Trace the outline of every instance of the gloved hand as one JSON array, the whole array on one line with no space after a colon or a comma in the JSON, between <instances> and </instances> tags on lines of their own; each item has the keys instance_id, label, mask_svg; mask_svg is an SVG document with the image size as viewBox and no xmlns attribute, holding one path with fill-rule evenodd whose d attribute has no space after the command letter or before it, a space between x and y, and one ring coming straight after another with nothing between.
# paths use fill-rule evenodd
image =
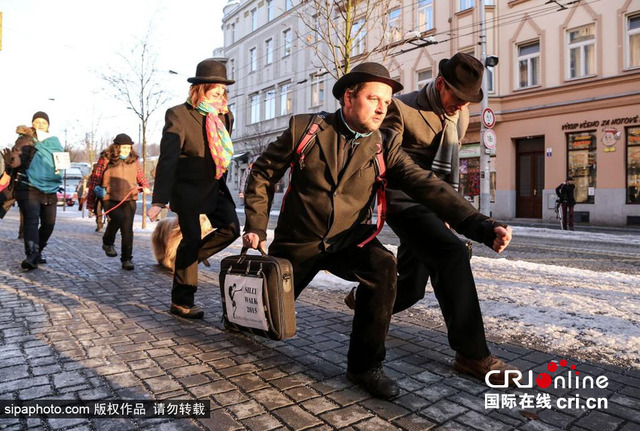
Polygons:
<instances>
[{"instance_id":1,"label":"gloved hand","mask_svg":"<svg viewBox=\"0 0 640 431\"><path fill-rule=\"evenodd\" d=\"M94 191L95 196L99 199L103 199L105 197L106 193L106 189L100 186L95 186Z\"/></svg>"}]
</instances>

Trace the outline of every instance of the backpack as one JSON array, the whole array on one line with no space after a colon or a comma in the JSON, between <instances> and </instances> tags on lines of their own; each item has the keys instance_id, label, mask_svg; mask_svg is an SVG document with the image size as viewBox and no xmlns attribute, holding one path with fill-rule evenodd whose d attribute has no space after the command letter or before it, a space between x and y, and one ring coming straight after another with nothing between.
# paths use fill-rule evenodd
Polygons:
<instances>
[{"instance_id":1,"label":"backpack","mask_svg":"<svg viewBox=\"0 0 640 431\"><path fill-rule=\"evenodd\" d=\"M377 143L378 148L374 160L374 167L376 174L376 186L377 208L378 217L375 231L366 239L357 246L361 248L376 237L382 229L386 220L386 178L385 180L386 167L382 150L382 146L381 141ZM315 143L315 138L318 131L319 125L324 119L324 114L315 114L312 118L296 147L296 157L290 163L289 180L289 184L282 200L281 212L284 208L284 203L291 186L292 171L298 163L300 170L304 169L306 156Z\"/></svg>"}]
</instances>

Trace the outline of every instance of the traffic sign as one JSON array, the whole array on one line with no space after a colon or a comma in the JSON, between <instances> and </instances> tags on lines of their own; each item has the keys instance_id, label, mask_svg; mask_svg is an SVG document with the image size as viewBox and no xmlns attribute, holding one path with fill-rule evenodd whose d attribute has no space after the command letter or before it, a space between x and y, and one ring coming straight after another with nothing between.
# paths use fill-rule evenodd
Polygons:
<instances>
[{"instance_id":1,"label":"traffic sign","mask_svg":"<svg viewBox=\"0 0 640 431\"><path fill-rule=\"evenodd\" d=\"M496 149L496 145L497 139L495 131L492 130L494 129L486 129L483 133L483 143L486 148L490 150Z\"/></svg>"},{"instance_id":2,"label":"traffic sign","mask_svg":"<svg viewBox=\"0 0 640 431\"><path fill-rule=\"evenodd\" d=\"M495 115L491 108L486 107L482 112L482 121L485 127L489 129L493 128L495 124Z\"/></svg>"}]
</instances>

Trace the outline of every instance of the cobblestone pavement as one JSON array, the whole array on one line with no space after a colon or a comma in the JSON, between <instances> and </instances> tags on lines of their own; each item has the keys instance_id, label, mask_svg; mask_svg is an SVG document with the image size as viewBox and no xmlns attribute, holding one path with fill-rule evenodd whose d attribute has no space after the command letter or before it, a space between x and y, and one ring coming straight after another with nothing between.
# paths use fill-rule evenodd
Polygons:
<instances>
[{"instance_id":1,"label":"cobblestone pavement","mask_svg":"<svg viewBox=\"0 0 640 431\"><path fill-rule=\"evenodd\" d=\"M201 287L196 297L207 313L203 321L188 321L168 314L170 274L156 265L149 247L149 232L135 233L135 271L121 271L119 260L105 257L101 249L101 234L92 231L95 224L61 215L46 253L49 263L30 273L20 269L23 247L17 236L17 211L13 210L0 224L0 400L169 400L194 399L211 401L211 417L206 419L143 418L103 419L94 417L49 419L42 417L0 419L0 429L72 430L200 430L269 430L273 429L314 430L549 430L560 429L602 431L640 429L640 371L616 368L604 364L580 362L513 345L491 345L493 353L538 376L551 360L567 359L581 372L580 376L607 376L606 388L492 390L479 381L455 373L450 365L453 354L438 323L427 321L418 311L394 316L387 344L386 370L401 384L401 395L392 401L377 400L345 379L346 355L352 314L341 301L344 293L308 288L297 303L297 336L282 343L223 329L217 277L218 260L212 260L212 268L201 268ZM559 399L583 403L590 397L608 404L594 409L557 407ZM487 408L486 402L506 403L510 400L517 404L511 408ZM545 396L554 408L544 408Z\"/></svg>"}]
</instances>

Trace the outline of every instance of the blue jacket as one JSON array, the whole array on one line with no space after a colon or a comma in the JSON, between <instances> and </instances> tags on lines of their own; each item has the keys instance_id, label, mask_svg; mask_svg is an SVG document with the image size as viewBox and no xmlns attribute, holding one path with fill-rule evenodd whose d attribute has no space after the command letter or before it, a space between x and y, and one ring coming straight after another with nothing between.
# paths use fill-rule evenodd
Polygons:
<instances>
[{"instance_id":1,"label":"blue jacket","mask_svg":"<svg viewBox=\"0 0 640 431\"><path fill-rule=\"evenodd\" d=\"M63 152L64 150L60 142L57 137L51 136L35 144L36 152L26 172L29 184L41 191L48 194L57 192L62 183L62 175L55 170L53 152Z\"/></svg>"}]
</instances>

